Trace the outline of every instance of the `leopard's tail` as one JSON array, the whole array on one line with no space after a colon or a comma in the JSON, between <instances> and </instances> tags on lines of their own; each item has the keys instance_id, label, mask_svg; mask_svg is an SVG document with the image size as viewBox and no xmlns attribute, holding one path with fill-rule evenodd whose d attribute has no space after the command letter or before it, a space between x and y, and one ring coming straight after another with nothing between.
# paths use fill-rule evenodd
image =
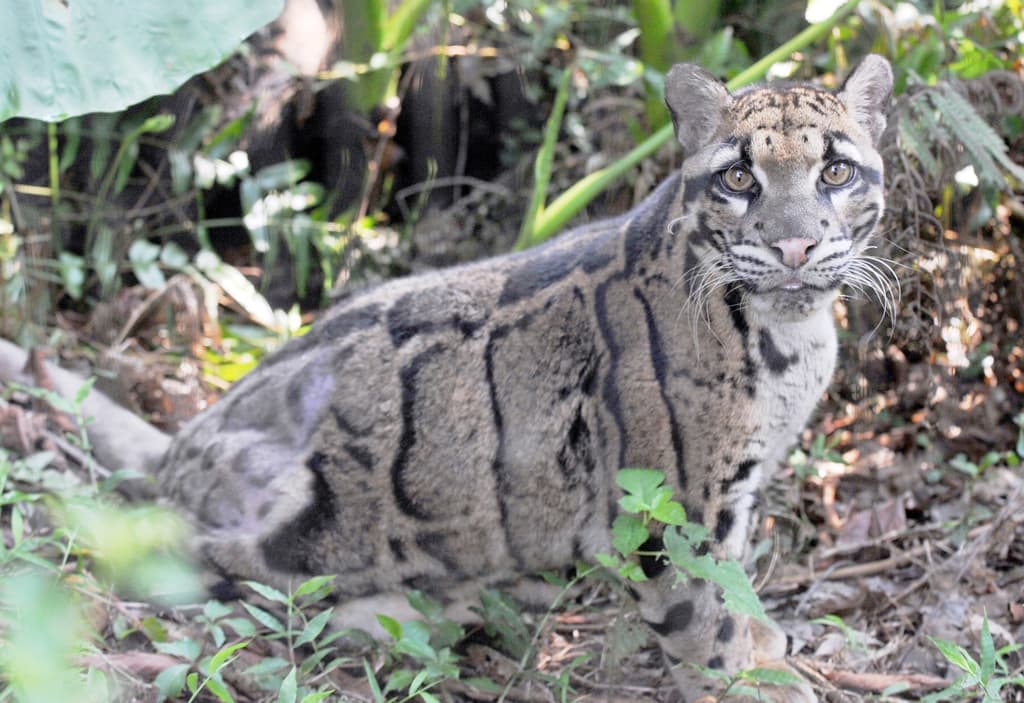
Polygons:
<instances>
[{"instance_id":1,"label":"leopard's tail","mask_svg":"<svg viewBox=\"0 0 1024 703\"><path fill-rule=\"evenodd\" d=\"M98 391L92 389L81 405L82 416L86 419L86 429L95 460L102 466L110 470L127 469L149 476L154 474L169 446L171 437L153 426ZM6 340L0 338L0 380L4 385L14 382L30 387L38 384L27 368L28 352ZM55 391L70 401L77 396L85 381L81 376L47 362L45 372ZM130 486L125 486L131 494L149 494L154 491L145 485L146 481L132 481Z\"/></svg>"}]
</instances>

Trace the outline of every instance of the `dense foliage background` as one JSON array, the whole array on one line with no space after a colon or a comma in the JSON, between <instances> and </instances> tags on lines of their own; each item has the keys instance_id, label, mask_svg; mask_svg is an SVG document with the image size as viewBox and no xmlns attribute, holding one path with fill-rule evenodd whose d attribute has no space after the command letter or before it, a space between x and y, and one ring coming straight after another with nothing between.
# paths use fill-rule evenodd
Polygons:
<instances>
[{"instance_id":1,"label":"dense foliage background","mask_svg":"<svg viewBox=\"0 0 1024 703\"><path fill-rule=\"evenodd\" d=\"M785 626L802 671L834 700L1024 700L1020 643L1024 643L1024 285L1024 75L1022 2L743 2L455 0L288 0L280 17L236 48L237 40L275 15L276 3L135 2L90 15L87 3L8 3L1 9L0 116L20 115L0 124L0 335L94 364L103 387L169 430L195 414L287 337L301 332L321 307L378 280L529 246L563 225L626 211L666 176L682 157L669 136L660 96L664 70L677 61L696 61L738 86L760 78L814 80L833 87L866 52L885 54L896 70L897 94L884 146L890 202L879 252L891 258L901 291L895 310L851 296L836 306L845 342L837 381L785 470L758 552L762 601ZM186 528L156 507L124 505L114 490L126 474L93 462L76 403L55 399L42 388L6 388L0 408L0 521L1 699L32 700L672 700L673 693L635 617L607 581L593 581L543 617L523 616L497 593L483 597L487 628L466 641L428 602L416 601L426 625L394 626L395 643L344 653L328 627L327 578L282 594L253 584L262 604L226 605L197 594L195 575L173 554ZM95 54L98 32L113 51Z\"/></svg>"}]
</instances>

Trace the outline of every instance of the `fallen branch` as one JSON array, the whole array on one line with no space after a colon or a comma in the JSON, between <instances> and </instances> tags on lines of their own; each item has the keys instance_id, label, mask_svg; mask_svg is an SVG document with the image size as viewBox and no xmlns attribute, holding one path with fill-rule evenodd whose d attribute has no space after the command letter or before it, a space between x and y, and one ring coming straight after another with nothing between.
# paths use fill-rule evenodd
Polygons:
<instances>
[{"instance_id":1,"label":"fallen branch","mask_svg":"<svg viewBox=\"0 0 1024 703\"><path fill-rule=\"evenodd\" d=\"M767 588L786 589L806 585L820 581L839 580L864 577L886 572L911 562L935 548L931 543L923 543L915 547L888 558L862 564L838 567L830 567L816 571L784 577L771 582ZM977 537L990 529L990 525L986 524L975 527L966 534L969 539Z\"/></svg>"},{"instance_id":2,"label":"fallen branch","mask_svg":"<svg viewBox=\"0 0 1024 703\"><path fill-rule=\"evenodd\" d=\"M890 674L834 670L822 672L825 677L836 686L845 689L852 689L880 693L900 684L906 685L906 690L928 691L945 688L950 683L943 678L921 674Z\"/></svg>"}]
</instances>

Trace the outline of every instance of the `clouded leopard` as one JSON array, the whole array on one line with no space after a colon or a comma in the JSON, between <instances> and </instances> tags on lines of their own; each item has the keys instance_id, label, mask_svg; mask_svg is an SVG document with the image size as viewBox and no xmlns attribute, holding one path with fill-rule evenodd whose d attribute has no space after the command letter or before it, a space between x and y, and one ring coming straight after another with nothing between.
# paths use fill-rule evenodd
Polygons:
<instances>
[{"instance_id":1,"label":"clouded leopard","mask_svg":"<svg viewBox=\"0 0 1024 703\"><path fill-rule=\"evenodd\" d=\"M385 608L382 597L417 588L448 602L471 589L607 553L618 497L613 476L623 466L663 469L693 520L703 521L713 538L708 548L718 556L742 557L759 484L795 438L829 382L837 349L831 305L843 283L860 286L874 279L863 255L883 209L882 163L876 150L892 80L887 61L870 55L835 93L804 84L756 87L733 94L702 68L679 64L666 76L666 98L685 157L680 170L633 210L620 217L579 227L534 250L384 284L330 309L306 336L291 341L173 437L167 437L96 396L88 407L99 417L93 439L102 460L113 466L147 466L163 493L195 519L203 558L226 579L255 579L280 585L316 574L337 574L337 594L354 616ZM724 611L716 588L698 580L676 586L674 572L651 560L642 564L651 580L634 585L639 610L659 640L683 696L692 701L715 688L688 663L734 672L785 652L779 633L760 638L746 619ZM784 690L781 701L815 700L807 685ZM6 375L19 365L17 350L4 343ZM58 383L78 385L58 372Z\"/></svg>"}]
</instances>

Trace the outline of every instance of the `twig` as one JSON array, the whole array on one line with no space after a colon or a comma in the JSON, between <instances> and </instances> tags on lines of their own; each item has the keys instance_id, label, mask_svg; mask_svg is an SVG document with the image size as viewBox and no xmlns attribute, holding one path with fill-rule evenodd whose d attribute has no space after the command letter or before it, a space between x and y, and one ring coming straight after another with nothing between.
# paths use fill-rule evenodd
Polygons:
<instances>
[{"instance_id":1,"label":"twig","mask_svg":"<svg viewBox=\"0 0 1024 703\"><path fill-rule=\"evenodd\" d=\"M408 186L395 193L395 199L403 213L403 217L408 218L410 214L409 207L406 201L410 196L418 194L424 191L451 186L471 186L476 190L492 193L507 198L511 197L511 190L504 186L498 185L469 176L451 176L447 177L434 178ZM463 202L464 198L457 202Z\"/></svg>"},{"instance_id":2,"label":"twig","mask_svg":"<svg viewBox=\"0 0 1024 703\"><path fill-rule=\"evenodd\" d=\"M166 295L174 282L174 278L159 289L152 292L147 296L139 306L134 309L113 339L110 344L110 348L116 348L120 346L135 327L152 309L161 298Z\"/></svg>"},{"instance_id":3,"label":"twig","mask_svg":"<svg viewBox=\"0 0 1024 703\"><path fill-rule=\"evenodd\" d=\"M773 582L769 586L773 588L786 589L806 585L823 580L839 580L869 576L885 572L910 562L925 554L931 546L927 544L921 544L911 549L886 559L866 563L840 567L833 566L822 570L786 577ZM989 529L990 525L986 524L974 528L968 532L967 536L972 539L980 535Z\"/></svg>"},{"instance_id":4,"label":"twig","mask_svg":"<svg viewBox=\"0 0 1024 703\"><path fill-rule=\"evenodd\" d=\"M944 688L949 682L938 677L920 674L891 674L834 670L827 672L823 672L825 677L834 684L844 689L852 688L865 691L881 692L897 684L905 684L914 690L934 690Z\"/></svg>"},{"instance_id":5,"label":"twig","mask_svg":"<svg viewBox=\"0 0 1024 703\"><path fill-rule=\"evenodd\" d=\"M45 355L39 347L30 349L28 362L29 368L37 386L51 393L56 393L56 386L47 367ZM70 418L64 413L51 404L46 403L47 413L57 427L67 433L76 433L78 429Z\"/></svg>"},{"instance_id":6,"label":"twig","mask_svg":"<svg viewBox=\"0 0 1024 703\"><path fill-rule=\"evenodd\" d=\"M989 542L989 538L1010 521L1019 516L1024 508L1024 501L1021 496L1024 492L1024 485L1022 484L1006 502L992 521L983 525L977 537L968 536L972 538L972 543L965 549L962 564L957 574L958 579L962 577L963 573Z\"/></svg>"},{"instance_id":7,"label":"twig","mask_svg":"<svg viewBox=\"0 0 1024 703\"><path fill-rule=\"evenodd\" d=\"M113 472L101 464L78 447L57 433L46 431L43 435L65 454L69 456L81 466L86 467L91 467L91 470L94 474L99 475L103 478L109 478Z\"/></svg>"}]
</instances>

